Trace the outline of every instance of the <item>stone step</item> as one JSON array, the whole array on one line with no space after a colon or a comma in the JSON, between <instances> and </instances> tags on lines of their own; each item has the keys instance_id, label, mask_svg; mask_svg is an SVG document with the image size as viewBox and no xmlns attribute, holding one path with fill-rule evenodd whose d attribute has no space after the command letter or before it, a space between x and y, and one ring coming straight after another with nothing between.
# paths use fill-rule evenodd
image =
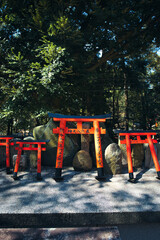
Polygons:
<instances>
[{"instance_id":1,"label":"stone step","mask_svg":"<svg viewBox=\"0 0 160 240\"><path fill-rule=\"evenodd\" d=\"M99 239L99 240L103 239L104 240L121 240L118 228L115 226L112 227L106 227L80 228L36 228L38 229L30 228L21 228L23 229L15 228L16 229L10 228L4 229L0 229L0 240L38 240L49 240L47 239L56 240L81 240L79 239L88 240Z\"/></svg>"}]
</instances>

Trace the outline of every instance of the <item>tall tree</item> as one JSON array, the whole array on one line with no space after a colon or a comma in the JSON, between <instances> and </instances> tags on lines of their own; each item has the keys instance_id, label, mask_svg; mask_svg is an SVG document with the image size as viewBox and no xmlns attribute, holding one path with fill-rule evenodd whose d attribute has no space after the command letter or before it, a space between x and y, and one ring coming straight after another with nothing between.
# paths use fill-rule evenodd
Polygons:
<instances>
[{"instance_id":1,"label":"tall tree","mask_svg":"<svg viewBox=\"0 0 160 240\"><path fill-rule=\"evenodd\" d=\"M0 90L4 96L1 99L1 115L9 120L15 117L20 120L20 118L25 120L27 116L35 116L39 113L44 113L48 110L60 110L65 113L77 113L93 114L108 111L109 106L106 100L110 98L110 91L107 89L113 89L113 68L115 64L119 70L118 74L124 77L124 73L121 69L121 63L124 58L126 62L130 59L133 63L140 56L145 53L153 42L158 46L159 42L159 5L159 0L134 1L130 0L124 1L112 0L109 2L105 1L49 0L34 0L30 1L22 0L2 0L0 4L0 51L1 62L0 75L1 81ZM124 86L123 81L119 79L115 86ZM127 71L127 81L130 81L130 75Z\"/></svg>"}]
</instances>

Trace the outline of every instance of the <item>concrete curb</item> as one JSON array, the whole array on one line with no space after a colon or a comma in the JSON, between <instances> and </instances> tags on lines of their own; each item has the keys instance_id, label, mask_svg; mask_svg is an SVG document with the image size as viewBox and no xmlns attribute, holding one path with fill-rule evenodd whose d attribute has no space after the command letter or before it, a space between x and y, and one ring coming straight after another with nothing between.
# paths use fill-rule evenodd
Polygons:
<instances>
[{"instance_id":1,"label":"concrete curb","mask_svg":"<svg viewBox=\"0 0 160 240\"><path fill-rule=\"evenodd\" d=\"M119 212L117 213L61 213L45 214L39 213L41 214L0 214L0 227L3 228L45 228L56 227L54 228L63 227L98 227L125 224L149 223L160 222L160 212Z\"/></svg>"}]
</instances>

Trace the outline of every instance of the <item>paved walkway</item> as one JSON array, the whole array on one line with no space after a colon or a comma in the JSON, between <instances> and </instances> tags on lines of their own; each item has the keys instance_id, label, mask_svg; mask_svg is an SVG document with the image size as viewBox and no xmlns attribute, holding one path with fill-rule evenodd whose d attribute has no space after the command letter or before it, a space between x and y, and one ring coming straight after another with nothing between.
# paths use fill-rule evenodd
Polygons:
<instances>
[{"instance_id":1,"label":"paved walkway","mask_svg":"<svg viewBox=\"0 0 160 240\"><path fill-rule=\"evenodd\" d=\"M105 182L98 182L95 178L98 172L94 171L81 173L77 172L70 168L67 168L63 170L64 182L56 182L52 179L53 171L52 167L47 169L42 169L42 175L43 179L40 183L35 180L36 173L20 172L19 174L21 177L19 181L14 181L10 176L5 174L5 171L0 170L0 227L11 227L31 228L35 227L40 228L77 227L98 227L110 225L152 222L160 222L160 193L159 189L160 185L160 181L156 177L156 173L154 169L150 169L149 171L140 171L135 173L139 181L135 184L128 182L128 174L118 175L113 177L109 176Z\"/></svg>"}]
</instances>

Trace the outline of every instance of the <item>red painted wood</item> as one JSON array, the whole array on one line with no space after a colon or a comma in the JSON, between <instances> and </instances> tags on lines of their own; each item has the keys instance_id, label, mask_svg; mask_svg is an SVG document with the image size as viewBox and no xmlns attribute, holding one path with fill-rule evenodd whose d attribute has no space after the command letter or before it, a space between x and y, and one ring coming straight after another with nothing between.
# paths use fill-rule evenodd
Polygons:
<instances>
[{"instance_id":1,"label":"red painted wood","mask_svg":"<svg viewBox=\"0 0 160 240\"><path fill-rule=\"evenodd\" d=\"M16 141L16 144L20 145L14 149L18 150L18 153L15 166L14 171L16 174L18 171L19 166L22 150L29 151L37 151L37 173L41 173L41 151L46 151L46 148L41 146L46 144L46 142L36 142L36 140L31 142L30 141L26 142L25 140L25 142L21 141ZM39 145L36 147L31 145ZM25 145L30 145L28 146L23 146Z\"/></svg>"},{"instance_id":2,"label":"red painted wood","mask_svg":"<svg viewBox=\"0 0 160 240\"><path fill-rule=\"evenodd\" d=\"M42 147L40 143L38 143L38 147L37 160L37 173L41 173L41 153Z\"/></svg>"},{"instance_id":3,"label":"red painted wood","mask_svg":"<svg viewBox=\"0 0 160 240\"><path fill-rule=\"evenodd\" d=\"M160 167L157 156L155 150L152 140L150 135L147 136L148 141L152 156L155 167L157 172L160 171Z\"/></svg>"},{"instance_id":4,"label":"red painted wood","mask_svg":"<svg viewBox=\"0 0 160 240\"><path fill-rule=\"evenodd\" d=\"M78 129L80 128L75 129L71 129L67 127L66 127L64 131L66 135L67 134L94 134L94 128L86 129ZM60 128L58 127L54 129L53 128L53 133L55 134L59 134L60 130ZM106 130L101 128L100 129L100 134L106 134Z\"/></svg>"},{"instance_id":5,"label":"red painted wood","mask_svg":"<svg viewBox=\"0 0 160 240\"><path fill-rule=\"evenodd\" d=\"M125 135L134 136L140 136L153 135L157 135L157 133L155 132L140 132L136 133L132 132L134 133L119 133L119 136L127 136Z\"/></svg>"},{"instance_id":6,"label":"red painted wood","mask_svg":"<svg viewBox=\"0 0 160 240\"><path fill-rule=\"evenodd\" d=\"M2 142L4 143L0 142L0 146L6 146L6 142Z\"/></svg>"},{"instance_id":7,"label":"red painted wood","mask_svg":"<svg viewBox=\"0 0 160 240\"><path fill-rule=\"evenodd\" d=\"M57 153L56 164L56 168L62 168L63 166L63 158L64 144L65 134L94 134L95 142L96 160L97 164L97 168L103 168L103 162L101 145L101 141L100 134L106 134L106 130L99 127L99 122L105 122L106 120L106 118L102 119L98 119L94 118L87 119L82 117L83 118L55 118L54 116L53 120L55 121L59 121L61 126L54 129L53 128L53 133L55 134L59 134L58 140ZM89 129L83 129L82 121L83 122L92 122L94 126ZM77 124L77 128L74 128L76 129L66 127L66 122L76 122Z\"/></svg>"},{"instance_id":8,"label":"red painted wood","mask_svg":"<svg viewBox=\"0 0 160 240\"><path fill-rule=\"evenodd\" d=\"M54 121L61 121L62 119L66 121L67 123L67 121L70 122L94 122L92 121L105 122L106 120L106 118L102 119L91 118L85 119L87 118L53 118Z\"/></svg>"},{"instance_id":9,"label":"red painted wood","mask_svg":"<svg viewBox=\"0 0 160 240\"><path fill-rule=\"evenodd\" d=\"M139 144L148 143L149 145L153 160L157 173L158 172L160 171L160 167L157 156L155 151L154 146L153 144L158 142L157 140L152 138L152 136L154 136L158 134L155 132L141 132L135 133L130 132L132 133L119 133L119 136L122 136L126 138L122 140L120 138L120 143L122 144L126 144L127 152L128 170L129 173L133 173L132 159L131 154L131 144ZM145 137L145 139L141 139L141 136ZM132 139L129 137L134 137L137 139Z\"/></svg>"},{"instance_id":10,"label":"red painted wood","mask_svg":"<svg viewBox=\"0 0 160 240\"><path fill-rule=\"evenodd\" d=\"M13 139L15 137L10 137L4 136L6 137L0 137L0 140Z\"/></svg>"},{"instance_id":11,"label":"red painted wood","mask_svg":"<svg viewBox=\"0 0 160 240\"><path fill-rule=\"evenodd\" d=\"M20 144L21 143L29 145L29 144L33 145L34 144L42 144L40 145L44 144L45 146L46 142L36 142L36 139L33 143L33 141L31 142L27 141L29 142L24 141L26 142L20 141L16 141L16 144Z\"/></svg>"},{"instance_id":12,"label":"red painted wood","mask_svg":"<svg viewBox=\"0 0 160 240\"><path fill-rule=\"evenodd\" d=\"M58 139L57 153L56 162L56 168L62 168L63 164L63 155L64 149L65 133L66 123L65 119L61 119L60 123L60 127Z\"/></svg>"},{"instance_id":13,"label":"red painted wood","mask_svg":"<svg viewBox=\"0 0 160 240\"><path fill-rule=\"evenodd\" d=\"M131 144L141 144L148 143L148 140L147 139L143 140L138 141L140 140L134 140L130 139ZM122 144L126 144L126 139L122 140L120 140L121 145ZM159 142L155 139L152 139L153 144L154 143L155 143Z\"/></svg>"},{"instance_id":14,"label":"red painted wood","mask_svg":"<svg viewBox=\"0 0 160 240\"><path fill-rule=\"evenodd\" d=\"M9 150L10 144L10 139L6 139L6 167L9 168L10 166L10 148Z\"/></svg>"},{"instance_id":15,"label":"red painted wood","mask_svg":"<svg viewBox=\"0 0 160 240\"><path fill-rule=\"evenodd\" d=\"M94 134L95 142L95 148L96 156L97 168L103 168L103 162L101 144L101 139L100 134L106 134L106 130L99 127L99 122L105 122L106 120L106 118L100 118L102 119L96 118L62 118L57 118L53 117L54 122L55 121L59 121L61 126L54 129L53 130L53 134L59 134L58 139L57 153L56 164L56 168L62 168L63 166L63 158L64 144L65 134ZM82 121L83 122L92 122L94 126L89 129L83 129ZM77 124L77 128L74 128L76 129L66 127L66 123L68 122L76 122Z\"/></svg>"},{"instance_id":16,"label":"red painted wood","mask_svg":"<svg viewBox=\"0 0 160 240\"><path fill-rule=\"evenodd\" d=\"M103 168L103 161L102 154L101 141L100 130L99 123L98 121L94 121L93 123L94 129L94 134L95 148L96 158L96 162L97 168Z\"/></svg>"},{"instance_id":17,"label":"red painted wood","mask_svg":"<svg viewBox=\"0 0 160 240\"><path fill-rule=\"evenodd\" d=\"M38 147L24 147L23 145L23 150L28 151L38 151ZM46 148L41 148L42 151L46 151ZM20 147L16 147L15 150L18 150L19 148Z\"/></svg>"},{"instance_id":18,"label":"red painted wood","mask_svg":"<svg viewBox=\"0 0 160 240\"><path fill-rule=\"evenodd\" d=\"M23 147L23 143L20 143L19 145L17 157L14 169L14 173L17 173L18 171L20 160Z\"/></svg>"},{"instance_id":19,"label":"red painted wood","mask_svg":"<svg viewBox=\"0 0 160 240\"><path fill-rule=\"evenodd\" d=\"M10 166L10 146L14 144L9 141L14 138L10 136L2 136L4 137L0 137L0 146L5 146L6 148L6 168L9 168Z\"/></svg>"},{"instance_id":20,"label":"red painted wood","mask_svg":"<svg viewBox=\"0 0 160 240\"><path fill-rule=\"evenodd\" d=\"M131 152L131 146L130 139L128 135L126 135L126 145L127 153L128 167L128 171L129 173L133 173L132 159Z\"/></svg>"}]
</instances>

